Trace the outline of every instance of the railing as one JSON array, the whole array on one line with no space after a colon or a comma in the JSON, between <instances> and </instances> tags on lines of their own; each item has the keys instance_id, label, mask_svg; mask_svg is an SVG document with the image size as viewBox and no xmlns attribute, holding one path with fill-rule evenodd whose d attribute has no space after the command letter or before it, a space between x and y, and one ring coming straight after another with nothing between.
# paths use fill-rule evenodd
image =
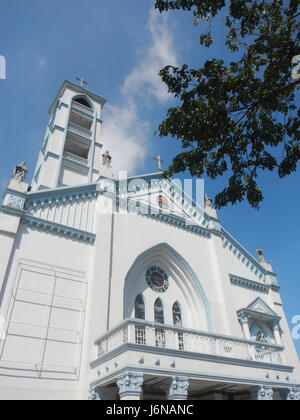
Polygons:
<instances>
[{"instance_id":1,"label":"railing","mask_svg":"<svg viewBox=\"0 0 300 420\"><path fill-rule=\"evenodd\" d=\"M78 135L87 139L90 139L92 134L92 132L91 131L77 125L73 123L69 123L68 130L72 133Z\"/></svg>"},{"instance_id":2,"label":"railing","mask_svg":"<svg viewBox=\"0 0 300 420\"><path fill-rule=\"evenodd\" d=\"M88 166L88 160L79 156L73 154L65 151L63 155L63 157L70 161L80 164L84 166Z\"/></svg>"},{"instance_id":3,"label":"railing","mask_svg":"<svg viewBox=\"0 0 300 420\"><path fill-rule=\"evenodd\" d=\"M250 360L259 362L275 364L283 364L282 353L283 347L279 346L224 336L169 326L149 323L144 321L128 319L96 341L98 349L98 359L109 353L126 344L132 344L140 346L147 346L164 349L181 351L184 357L184 352L193 352L193 353L245 360L246 361Z\"/></svg>"},{"instance_id":4,"label":"railing","mask_svg":"<svg viewBox=\"0 0 300 420\"><path fill-rule=\"evenodd\" d=\"M91 117L93 117L94 113L95 112L91 109L85 106L74 101L72 103L72 108L79 111L84 113Z\"/></svg>"}]
</instances>

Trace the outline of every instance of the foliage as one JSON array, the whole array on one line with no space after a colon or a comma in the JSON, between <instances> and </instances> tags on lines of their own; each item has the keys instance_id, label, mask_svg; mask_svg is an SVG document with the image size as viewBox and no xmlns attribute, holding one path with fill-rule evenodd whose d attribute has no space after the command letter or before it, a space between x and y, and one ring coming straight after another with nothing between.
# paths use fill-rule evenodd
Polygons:
<instances>
[{"instance_id":1,"label":"foliage","mask_svg":"<svg viewBox=\"0 0 300 420\"><path fill-rule=\"evenodd\" d=\"M200 44L209 47L213 42L212 25L223 19L225 30L226 45L237 60L227 64L221 59L216 58L205 62L199 69L191 69L186 63L180 68L168 66L161 70L160 75L171 93L180 100L180 106L169 109L166 118L159 126L159 135L163 137L169 135L181 141L183 151L174 158L172 163L165 175L169 176L189 170L192 176L207 176L215 180L218 176L229 176L227 186L215 197L215 203L218 208L247 199L253 207L258 208L263 196L257 178L261 170L276 171L281 179L296 170L300 155L300 111L296 104L295 96L300 80L292 79L293 57L300 54L300 45L299 0L231 0L226 2L222 0L157 0L155 6L161 12L173 9L181 9L193 13L194 25L208 25L208 30L200 35Z\"/></svg>"}]
</instances>

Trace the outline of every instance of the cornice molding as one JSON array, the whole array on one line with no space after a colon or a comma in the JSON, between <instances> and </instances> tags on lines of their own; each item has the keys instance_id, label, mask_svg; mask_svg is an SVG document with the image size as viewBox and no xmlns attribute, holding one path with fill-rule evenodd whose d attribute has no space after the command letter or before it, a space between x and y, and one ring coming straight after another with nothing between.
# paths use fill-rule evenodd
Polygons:
<instances>
[{"instance_id":1,"label":"cornice molding","mask_svg":"<svg viewBox=\"0 0 300 420\"><path fill-rule=\"evenodd\" d=\"M71 227L56 223L52 222L48 220L41 219L28 214L24 214L23 217L22 222L38 229L44 230L54 234L62 235L69 238L86 242L90 243L94 243L96 236L95 234L77 229Z\"/></svg>"},{"instance_id":2,"label":"cornice molding","mask_svg":"<svg viewBox=\"0 0 300 420\"><path fill-rule=\"evenodd\" d=\"M248 289L257 291L265 293L268 293L271 287L271 286L258 282L241 277L237 276L238 275L229 274L230 280L233 285L235 285L243 287Z\"/></svg>"}]
</instances>

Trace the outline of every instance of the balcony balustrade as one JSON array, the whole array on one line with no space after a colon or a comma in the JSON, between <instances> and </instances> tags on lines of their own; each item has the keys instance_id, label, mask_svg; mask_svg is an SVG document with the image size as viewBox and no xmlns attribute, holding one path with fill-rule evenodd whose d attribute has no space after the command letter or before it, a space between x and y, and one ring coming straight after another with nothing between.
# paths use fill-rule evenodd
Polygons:
<instances>
[{"instance_id":1,"label":"balcony balustrade","mask_svg":"<svg viewBox=\"0 0 300 420\"><path fill-rule=\"evenodd\" d=\"M65 151L63 155L63 157L69 161L82 165L87 167L88 165L88 160L72 153Z\"/></svg>"},{"instance_id":2,"label":"balcony balustrade","mask_svg":"<svg viewBox=\"0 0 300 420\"><path fill-rule=\"evenodd\" d=\"M77 125L73 123L69 123L68 127L68 131L72 134L74 134L81 137L86 139L91 140L92 133L91 131Z\"/></svg>"},{"instance_id":3,"label":"balcony balustrade","mask_svg":"<svg viewBox=\"0 0 300 420\"><path fill-rule=\"evenodd\" d=\"M155 348L157 353L157 348L172 350L182 352L182 357L188 352L201 355L209 355L248 361L253 361L278 365L283 365L283 360L282 355L283 347L264 343L246 340L202 332L181 328L150 323L144 321L128 319L96 341L98 349L98 359L106 355L127 344L135 345L141 347L146 346Z\"/></svg>"},{"instance_id":4,"label":"balcony balustrade","mask_svg":"<svg viewBox=\"0 0 300 420\"><path fill-rule=\"evenodd\" d=\"M88 107L84 105L80 104L77 102L73 101L72 104L72 109L79 112L84 114L91 118L93 117L94 113L94 111Z\"/></svg>"}]
</instances>

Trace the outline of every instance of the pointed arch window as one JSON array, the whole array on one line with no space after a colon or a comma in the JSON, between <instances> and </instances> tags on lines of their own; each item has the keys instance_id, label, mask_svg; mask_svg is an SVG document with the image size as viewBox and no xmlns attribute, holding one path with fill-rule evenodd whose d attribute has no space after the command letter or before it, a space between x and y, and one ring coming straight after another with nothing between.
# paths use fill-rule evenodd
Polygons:
<instances>
[{"instance_id":1,"label":"pointed arch window","mask_svg":"<svg viewBox=\"0 0 300 420\"><path fill-rule=\"evenodd\" d=\"M154 308L154 317L155 323L164 324L164 310L162 302L160 298L159 298L155 301Z\"/></svg>"},{"instance_id":2,"label":"pointed arch window","mask_svg":"<svg viewBox=\"0 0 300 420\"><path fill-rule=\"evenodd\" d=\"M176 326L182 327L183 325L182 316L182 312L180 304L176 301L173 306L173 325Z\"/></svg>"},{"instance_id":3,"label":"pointed arch window","mask_svg":"<svg viewBox=\"0 0 300 420\"><path fill-rule=\"evenodd\" d=\"M173 322L174 326L181 327L183 326L182 312L181 307L178 301L176 301L173 306L173 311L172 309L173 317ZM180 332L177 333L178 350L184 350L185 346L184 345L184 334Z\"/></svg>"},{"instance_id":4,"label":"pointed arch window","mask_svg":"<svg viewBox=\"0 0 300 420\"><path fill-rule=\"evenodd\" d=\"M145 303L144 298L142 294L140 294L136 297L135 304L135 319L144 320L145 320ZM143 345L147 344L146 343L146 333L145 326L143 325L139 325L139 324L135 326L135 340L136 344Z\"/></svg>"},{"instance_id":5,"label":"pointed arch window","mask_svg":"<svg viewBox=\"0 0 300 420\"><path fill-rule=\"evenodd\" d=\"M155 323L162 324L164 324L164 310L162 301L159 297L155 302L154 307L154 317ZM155 331L155 343L156 347L166 348L165 330L161 328L156 328Z\"/></svg>"},{"instance_id":6,"label":"pointed arch window","mask_svg":"<svg viewBox=\"0 0 300 420\"><path fill-rule=\"evenodd\" d=\"M138 319L145 320L145 304L143 296L140 294L136 297L135 304L135 318Z\"/></svg>"},{"instance_id":7,"label":"pointed arch window","mask_svg":"<svg viewBox=\"0 0 300 420\"><path fill-rule=\"evenodd\" d=\"M81 96L74 98L73 101L78 103L86 107L91 109L92 108L90 104L85 97Z\"/></svg>"}]
</instances>

